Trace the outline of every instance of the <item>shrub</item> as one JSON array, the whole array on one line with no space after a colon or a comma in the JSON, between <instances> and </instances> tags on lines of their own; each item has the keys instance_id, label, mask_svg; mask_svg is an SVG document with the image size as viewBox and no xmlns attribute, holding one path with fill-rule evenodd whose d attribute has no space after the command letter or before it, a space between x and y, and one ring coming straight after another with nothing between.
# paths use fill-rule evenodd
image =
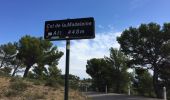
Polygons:
<instances>
[{"instance_id":1,"label":"shrub","mask_svg":"<svg viewBox=\"0 0 170 100\"><path fill-rule=\"evenodd\" d=\"M58 78L57 80L58 84L64 86L64 79Z\"/></svg>"},{"instance_id":2,"label":"shrub","mask_svg":"<svg viewBox=\"0 0 170 100\"><path fill-rule=\"evenodd\" d=\"M14 90L10 90L12 89L9 90L4 92L4 95L7 97L15 96L19 94L19 92Z\"/></svg>"},{"instance_id":3,"label":"shrub","mask_svg":"<svg viewBox=\"0 0 170 100\"><path fill-rule=\"evenodd\" d=\"M38 79L37 82L35 79L33 82L34 85L41 85L41 83Z\"/></svg>"},{"instance_id":4,"label":"shrub","mask_svg":"<svg viewBox=\"0 0 170 100\"><path fill-rule=\"evenodd\" d=\"M56 79L50 78L46 80L45 86L48 86L58 88L59 86L59 85Z\"/></svg>"},{"instance_id":5,"label":"shrub","mask_svg":"<svg viewBox=\"0 0 170 100\"><path fill-rule=\"evenodd\" d=\"M11 89L19 91L23 91L27 88L27 84L26 84L23 82L14 82L16 83L12 83L10 86Z\"/></svg>"},{"instance_id":6,"label":"shrub","mask_svg":"<svg viewBox=\"0 0 170 100\"><path fill-rule=\"evenodd\" d=\"M20 95L22 92L23 91L24 91L27 89L28 85L28 84L24 82L21 78L17 77L12 77L10 81L9 89L7 89L4 93L5 96L8 97Z\"/></svg>"},{"instance_id":7,"label":"shrub","mask_svg":"<svg viewBox=\"0 0 170 100\"><path fill-rule=\"evenodd\" d=\"M45 95L37 93L33 94L27 93L29 94L25 94L25 99L23 100L34 100L41 99L45 99Z\"/></svg>"},{"instance_id":8,"label":"shrub","mask_svg":"<svg viewBox=\"0 0 170 100\"><path fill-rule=\"evenodd\" d=\"M0 76L10 76L10 73L12 69L9 67L3 67L5 68L1 68L0 71Z\"/></svg>"},{"instance_id":9,"label":"shrub","mask_svg":"<svg viewBox=\"0 0 170 100\"><path fill-rule=\"evenodd\" d=\"M11 83L9 87L10 89L18 91L23 91L27 89L28 85L27 83L23 82L23 80L19 79L11 79L12 82Z\"/></svg>"},{"instance_id":10,"label":"shrub","mask_svg":"<svg viewBox=\"0 0 170 100\"><path fill-rule=\"evenodd\" d=\"M19 77L11 77L10 82L14 82L21 81L23 80Z\"/></svg>"},{"instance_id":11,"label":"shrub","mask_svg":"<svg viewBox=\"0 0 170 100\"><path fill-rule=\"evenodd\" d=\"M79 81L71 80L70 80L69 83L70 88L74 89L78 89L78 85L79 87L78 82Z\"/></svg>"}]
</instances>

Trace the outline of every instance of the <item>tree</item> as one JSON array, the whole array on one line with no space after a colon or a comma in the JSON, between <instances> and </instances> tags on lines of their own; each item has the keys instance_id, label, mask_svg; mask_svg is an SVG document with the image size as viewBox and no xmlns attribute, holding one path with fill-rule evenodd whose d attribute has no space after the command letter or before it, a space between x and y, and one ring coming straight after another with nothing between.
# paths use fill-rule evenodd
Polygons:
<instances>
[{"instance_id":1,"label":"tree","mask_svg":"<svg viewBox=\"0 0 170 100\"><path fill-rule=\"evenodd\" d=\"M130 75L127 71L127 67L128 68L126 63L128 60L126 56L119 50L112 48L110 48L110 57L100 58L102 59L96 59L96 58L88 60L87 63L86 67L86 71L92 78L92 80L93 86L98 88L101 92L105 91L105 86L106 86L112 91L118 93L125 93L127 90L128 85L130 81Z\"/></svg>"},{"instance_id":2,"label":"tree","mask_svg":"<svg viewBox=\"0 0 170 100\"><path fill-rule=\"evenodd\" d=\"M112 76L113 70L111 66L108 66L107 61L106 63L105 59L102 58L98 59L94 58L87 61L86 69L86 72L91 76L93 81L92 82L94 86L98 88L98 91L103 92L105 91L105 86L107 85L109 87L111 86L112 78Z\"/></svg>"},{"instance_id":3,"label":"tree","mask_svg":"<svg viewBox=\"0 0 170 100\"><path fill-rule=\"evenodd\" d=\"M11 64L13 67L12 66L13 69L12 76L16 76L15 75L19 70L19 68L22 68L24 66L22 62L20 62L22 61L18 59L17 56L12 60L11 59Z\"/></svg>"},{"instance_id":4,"label":"tree","mask_svg":"<svg viewBox=\"0 0 170 100\"><path fill-rule=\"evenodd\" d=\"M70 87L74 89L78 89L79 85L80 79L79 77L75 75L69 74L69 81Z\"/></svg>"},{"instance_id":5,"label":"tree","mask_svg":"<svg viewBox=\"0 0 170 100\"><path fill-rule=\"evenodd\" d=\"M151 97L155 96L152 94L154 93L153 90L153 86L152 82L153 82L151 74L148 72L148 70L140 68L136 68L135 72L136 70L136 73L135 78L133 82L134 82L133 85L135 87L135 91L136 90L138 94L145 96L153 96Z\"/></svg>"},{"instance_id":6,"label":"tree","mask_svg":"<svg viewBox=\"0 0 170 100\"><path fill-rule=\"evenodd\" d=\"M47 68L46 68L43 66L38 65L40 66L33 66L33 70L28 73L32 76L28 78L40 79L38 80L44 80L48 78L49 78L49 77L48 73Z\"/></svg>"},{"instance_id":7,"label":"tree","mask_svg":"<svg viewBox=\"0 0 170 100\"><path fill-rule=\"evenodd\" d=\"M59 59L60 59L63 54L62 52L58 51L56 46L52 46L54 45L49 41L44 40L41 38L32 37L27 35L23 37L19 40L18 45L18 50L19 52L17 56L18 56L18 57L23 63L26 67L24 74L24 78L25 76L26 78L30 68L35 64L39 65L37 66L40 67L40 66L43 67L47 64L47 65L55 63L56 64L57 64Z\"/></svg>"},{"instance_id":8,"label":"tree","mask_svg":"<svg viewBox=\"0 0 170 100\"><path fill-rule=\"evenodd\" d=\"M83 79L79 81L79 88L82 92L85 91L83 92L90 91L95 91L95 87L92 86L92 79L90 78L83 78Z\"/></svg>"},{"instance_id":9,"label":"tree","mask_svg":"<svg viewBox=\"0 0 170 100\"><path fill-rule=\"evenodd\" d=\"M1 71L5 71L2 73L5 73L9 75L10 75L12 69L16 70L17 68L16 69L13 62L15 61L17 53L17 49L15 43L10 43L9 41L9 43L1 45L0 48L0 56L1 66L0 64Z\"/></svg>"},{"instance_id":10,"label":"tree","mask_svg":"<svg viewBox=\"0 0 170 100\"><path fill-rule=\"evenodd\" d=\"M11 43L6 43L8 44L1 45L0 48L0 55L1 53L0 57L1 63L0 68L4 66L4 67L7 66L8 66L8 65L12 59L16 56L17 50L15 45Z\"/></svg>"},{"instance_id":11,"label":"tree","mask_svg":"<svg viewBox=\"0 0 170 100\"><path fill-rule=\"evenodd\" d=\"M170 97L170 58L168 57L162 64L160 67L160 77L162 82L162 86L165 86L167 91L167 95L169 99Z\"/></svg>"},{"instance_id":12,"label":"tree","mask_svg":"<svg viewBox=\"0 0 170 100\"><path fill-rule=\"evenodd\" d=\"M167 56L160 66L159 69L160 69L159 73L160 71L160 75L159 75L163 82L163 85L170 88L169 86L170 82L170 41L168 41L168 43L164 45L162 49L163 49L163 51L164 55L168 55Z\"/></svg>"},{"instance_id":13,"label":"tree","mask_svg":"<svg viewBox=\"0 0 170 100\"><path fill-rule=\"evenodd\" d=\"M125 30L121 35L121 36L117 38L118 43L120 44L121 50L122 51L131 58L130 64L137 65L141 65L142 68L143 66L149 69L152 69L154 73L153 74L153 83L155 92L158 98L162 97L161 96L161 92L160 89L161 89L159 81L159 67L162 61L166 60L164 58L168 55L163 54L162 49L163 45L165 45L170 39L170 23L165 23L162 28L158 24L154 23L151 23L147 24L142 24L137 28L130 27L130 28Z\"/></svg>"},{"instance_id":14,"label":"tree","mask_svg":"<svg viewBox=\"0 0 170 100\"><path fill-rule=\"evenodd\" d=\"M114 78L114 84L115 92L118 93L125 92L125 88L129 87L127 86L130 80L129 79L130 76L129 75L127 72L127 68L128 68L126 63L128 60L126 56L119 50L112 48L110 48L110 57L105 57L106 60L112 68L113 68L114 72L112 77Z\"/></svg>"},{"instance_id":15,"label":"tree","mask_svg":"<svg viewBox=\"0 0 170 100\"><path fill-rule=\"evenodd\" d=\"M9 67L3 67L5 68L1 68L0 71L0 75L5 76L9 76L12 69Z\"/></svg>"},{"instance_id":16,"label":"tree","mask_svg":"<svg viewBox=\"0 0 170 100\"><path fill-rule=\"evenodd\" d=\"M59 70L57 66L49 66L48 69L48 77L53 77L55 79L59 78L60 76L61 78L61 70Z\"/></svg>"}]
</instances>

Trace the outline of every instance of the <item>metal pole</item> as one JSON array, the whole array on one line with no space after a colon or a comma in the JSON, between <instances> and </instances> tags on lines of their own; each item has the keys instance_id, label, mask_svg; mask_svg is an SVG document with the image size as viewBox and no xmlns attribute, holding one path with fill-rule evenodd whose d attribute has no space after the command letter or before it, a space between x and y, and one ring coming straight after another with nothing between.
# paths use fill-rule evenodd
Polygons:
<instances>
[{"instance_id":1,"label":"metal pole","mask_svg":"<svg viewBox=\"0 0 170 100\"><path fill-rule=\"evenodd\" d=\"M128 95L131 95L130 90L130 86L128 86Z\"/></svg>"},{"instance_id":2,"label":"metal pole","mask_svg":"<svg viewBox=\"0 0 170 100\"><path fill-rule=\"evenodd\" d=\"M164 85L163 89L164 93L164 100L167 100L166 91L166 87Z\"/></svg>"},{"instance_id":3,"label":"metal pole","mask_svg":"<svg viewBox=\"0 0 170 100\"><path fill-rule=\"evenodd\" d=\"M69 63L70 49L70 40L66 40L66 63L65 76L65 91L64 100L68 100L69 86Z\"/></svg>"},{"instance_id":4,"label":"metal pole","mask_svg":"<svg viewBox=\"0 0 170 100\"><path fill-rule=\"evenodd\" d=\"M87 85L85 86L86 88L86 93L87 91Z\"/></svg>"},{"instance_id":5,"label":"metal pole","mask_svg":"<svg viewBox=\"0 0 170 100\"><path fill-rule=\"evenodd\" d=\"M107 85L106 85L105 89L106 95L108 93L107 90Z\"/></svg>"}]
</instances>

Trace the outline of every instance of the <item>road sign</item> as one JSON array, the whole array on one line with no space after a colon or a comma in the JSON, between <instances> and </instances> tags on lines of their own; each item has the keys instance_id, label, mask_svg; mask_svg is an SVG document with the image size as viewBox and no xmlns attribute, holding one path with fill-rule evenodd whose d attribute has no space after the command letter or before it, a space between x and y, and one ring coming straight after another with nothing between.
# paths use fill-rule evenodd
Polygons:
<instances>
[{"instance_id":1,"label":"road sign","mask_svg":"<svg viewBox=\"0 0 170 100\"><path fill-rule=\"evenodd\" d=\"M90 17L88 18L84 18L72 19L60 20L46 21L45 23L45 27L44 38L48 40L64 40L81 39L87 39L94 38L95 36L95 25L94 18Z\"/></svg>"},{"instance_id":2,"label":"road sign","mask_svg":"<svg viewBox=\"0 0 170 100\"><path fill-rule=\"evenodd\" d=\"M90 17L89 18L85 18L71 19L62 20L46 21L45 23L45 27L44 38L48 40L66 40L66 61L65 78L65 91L64 100L68 100L69 82L69 65L70 47L70 40L75 39L88 39L95 38L95 25L94 18Z\"/></svg>"}]
</instances>

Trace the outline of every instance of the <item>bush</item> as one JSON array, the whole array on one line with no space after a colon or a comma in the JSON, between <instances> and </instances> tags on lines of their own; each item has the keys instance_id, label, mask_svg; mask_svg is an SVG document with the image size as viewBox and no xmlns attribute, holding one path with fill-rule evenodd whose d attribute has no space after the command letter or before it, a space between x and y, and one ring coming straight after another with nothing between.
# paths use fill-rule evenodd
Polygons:
<instances>
[{"instance_id":1,"label":"bush","mask_svg":"<svg viewBox=\"0 0 170 100\"><path fill-rule=\"evenodd\" d=\"M58 78L57 80L58 84L64 86L64 79Z\"/></svg>"},{"instance_id":2,"label":"bush","mask_svg":"<svg viewBox=\"0 0 170 100\"><path fill-rule=\"evenodd\" d=\"M37 100L41 99L45 99L45 96L42 94L37 93L33 94L28 93L28 94L25 95L25 99L28 100L36 100L39 99Z\"/></svg>"},{"instance_id":3,"label":"bush","mask_svg":"<svg viewBox=\"0 0 170 100\"><path fill-rule=\"evenodd\" d=\"M70 88L74 89L78 89L78 85L79 87L78 82L79 81L71 80L70 80L69 83Z\"/></svg>"},{"instance_id":4,"label":"bush","mask_svg":"<svg viewBox=\"0 0 170 100\"><path fill-rule=\"evenodd\" d=\"M5 68L1 68L0 71L0 76L10 76L10 73L12 69L9 67L3 67Z\"/></svg>"},{"instance_id":5,"label":"bush","mask_svg":"<svg viewBox=\"0 0 170 100\"><path fill-rule=\"evenodd\" d=\"M36 85L41 85L41 82L39 80L35 81L37 80L33 81L33 84Z\"/></svg>"},{"instance_id":6,"label":"bush","mask_svg":"<svg viewBox=\"0 0 170 100\"><path fill-rule=\"evenodd\" d=\"M45 86L48 86L58 88L59 86L59 85L56 79L50 78L46 80Z\"/></svg>"},{"instance_id":7,"label":"bush","mask_svg":"<svg viewBox=\"0 0 170 100\"><path fill-rule=\"evenodd\" d=\"M8 97L15 96L19 94L19 92L14 90L7 90L9 91L5 91L4 94L7 98Z\"/></svg>"},{"instance_id":8,"label":"bush","mask_svg":"<svg viewBox=\"0 0 170 100\"><path fill-rule=\"evenodd\" d=\"M11 77L10 82L14 82L21 81L23 80L19 77Z\"/></svg>"},{"instance_id":9,"label":"bush","mask_svg":"<svg viewBox=\"0 0 170 100\"><path fill-rule=\"evenodd\" d=\"M27 89L28 85L27 83L23 82L24 81L18 78L12 78L10 81L11 83L9 87L11 89L17 91L23 91Z\"/></svg>"},{"instance_id":10,"label":"bush","mask_svg":"<svg viewBox=\"0 0 170 100\"><path fill-rule=\"evenodd\" d=\"M9 89L7 89L4 93L5 96L8 97L20 95L21 93L27 89L28 85L28 84L24 82L21 78L17 77L12 77L10 81Z\"/></svg>"},{"instance_id":11,"label":"bush","mask_svg":"<svg viewBox=\"0 0 170 100\"><path fill-rule=\"evenodd\" d=\"M26 90L26 89L28 85L26 83L22 82L15 82L11 84L10 87L11 89L19 91L23 91Z\"/></svg>"},{"instance_id":12,"label":"bush","mask_svg":"<svg viewBox=\"0 0 170 100\"><path fill-rule=\"evenodd\" d=\"M32 85L40 85L44 83L44 81L43 80L35 79L26 78L26 81L28 81L32 83L34 84Z\"/></svg>"}]
</instances>

